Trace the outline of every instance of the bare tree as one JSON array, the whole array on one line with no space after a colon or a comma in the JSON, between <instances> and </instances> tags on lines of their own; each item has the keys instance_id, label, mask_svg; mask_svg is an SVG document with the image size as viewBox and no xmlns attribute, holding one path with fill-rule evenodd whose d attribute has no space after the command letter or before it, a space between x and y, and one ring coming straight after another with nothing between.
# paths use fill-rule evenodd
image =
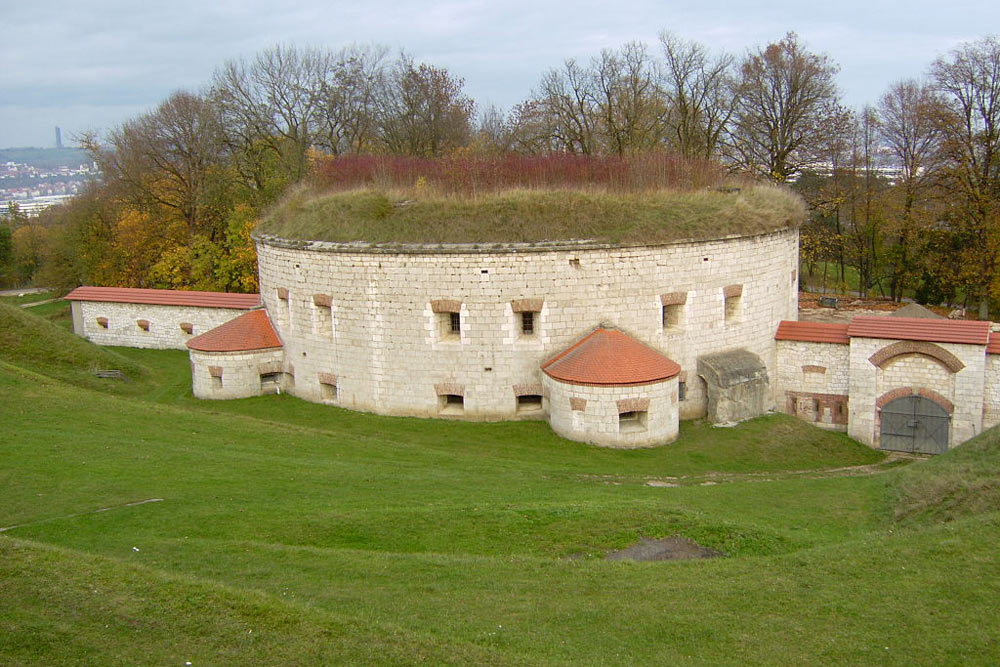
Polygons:
<instances>
[{"instance_id":1,"label":"bare tree","mask_svg":"<svg viewBox=\"0 0 1000 667\"><path fill-rule=\"evenodd\" d=\"M750 53L741 62L734 92L736 97L728 143L730 156L739 167L764 176L776 182L785 182L815 160L827 138L827 125L839 111L838 92L834 78L839 69L827 56L810 53L800 44L795 33L788 33L780 42L771 44L762 50Z\"/></svg>"},{"instance_id":2,"label":"bare tree","mask_svg":"<svg viewBox=\"0 0 1000 667\"><path fill-rule=\"evenodd\" d=\"M667 32L661 32L660 39L664 60L662 71L662 88L666 98L667 112L664 120L668 132L667 143L685 157L710 159L715 157L733 112L732 75L733 57L725 53L713 59L702 44L683 40Z\"/></svg>"},{"instance_id":3,"label":"bare tree","mask_svg":"<svg viewBox=\"0 0 1000 667\"><path fill-rule=\"evenodd\" d=\"M959 47L948 56L937 59L931 66L931 74L936 88L944 98L944 112L939 117L941 168L942 184L960 204L960 214L953 217L953 225L962 238L965 270L962 278L968 292L980 301L980 317L986 319L991 288L996 288L996 272L1000 265L1000 41L995 37L986 37Z\"/></svg>"},{"instance_id":4,"label":"bare tree","mask_svg":"<svg viewBox=\"0 0 1000 667\"><path fill-rule=\"evenodd\" d=\"M645 46L638 42L629 42L616 51L604 49L592 65L593 96L596 104L597 130L609 152L621 155L636 153L656 147L661 142L662 132L663 101L657 86L657 75L654 64Z\"/></svg>"},{"instance_id":5,"label":"bare tree","mask_svg":"<svg viewBox=\"0 0 1000 667\"><path fill-rule=\"evenodd\" d=\"M335 155L346 153L356 154L374 150L377 140L377 125L380 94L385 90L387 77L386 48L378 46L353 46L336 53L326 79L322 81L318 92L321 102L317 132L316 143Z\"/></svg>"},{"instance_id":6,"label":"bare tree","mask_svg":"<svg viewBox=\"0 0 1000 667\"><path fill-rule=\"evenodd\" d=\"M941 101L930 87L913 80L895 82L881 98L879 107L882 140L891 153L900 170L894 200L898 207L886 256L888 261L890 296L895 300L901 299L903 290L914 283L918 269L920 232L928 221L922 214L926 212L940 136L938 125Z\"/></svg>"},{"instance_id":7,"label":"bare tree","mask_svg":"<svg viewBox=\"0 0 1000 667\"><path fill-rule=\"evenodd\" d=\"M125 123L110 133L107 145L101 145L94 136L85 137L84 144L101 167L107 182L115 183L120 197L137 208L145 209L151 206L161 206L173 211L193 230L204 222L204 210L209 198L210 177L224 162L221 128L214 107L202 96L186 92L175 92L153 111Z\"/></svg>"},{"instance_id":8,"label":"bare tree","mask_svg":"<svg viewBox=\"0 0 1000 667\"><path fill-rule=\"evenodd\" d=\"M451 75L446 69L416 63L403 53L392 69L380 100L379 125L381 139L386 149L391 153L428 157L437 157L467 143L470 139L475 103L463 93L464 80Z\"/></svg>"},{"instance_id":9,"label":"bare tree","mask_svg":"<svg viewBox=\"0 0 1000 667\"><path fill-rule=\"evenodd\" d=\"M247 157L241 163L243 173L258 190L266 186L266 166L276 160L288 179L294 181L305 174L307 167L307 151L315 142L325 107L322 92L333 67L333 58L329 52L285 46L277 46L258 53L251 61L239 60L229 62L215 72L212 89L212 98L219 110L230 147Z\"/></svg>"},{"instance_id":10,"label":"bare tree","mask_svg":"<svg viewBox=\"0 0 1000 667\"><path fill-rule=\"evenodd\" d=\"M598 148L596 133L597 101L594 97L592 74L573 59L565 61L563 68L550 70L543 75L539 88L532 97L544 121L545 142L555 150L584 154L597 154Z\"/></svg>"}]
</instances>

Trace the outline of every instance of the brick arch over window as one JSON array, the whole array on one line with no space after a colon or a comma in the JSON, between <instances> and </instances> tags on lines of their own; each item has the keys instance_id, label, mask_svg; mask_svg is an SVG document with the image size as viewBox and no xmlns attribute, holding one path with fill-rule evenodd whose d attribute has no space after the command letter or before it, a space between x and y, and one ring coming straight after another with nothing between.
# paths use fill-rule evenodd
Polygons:
<instances>
[{"instance_id":1,"label":"brick arch over window","mask_svg":"<svg viewBox=\"0 0 1000 667\"><path fill-rule=\"evenodd\" d=\"M932 401L936 403L940 406L949 414L953 414L954 410L954 405L951 401L940 394L929 389L914 387L901 387L885 393L876 400L876 408L880 409L892 401L903 397L917 395Z\"/></svg>"},{"instance_id":2,"label":"brick arch over window","mask_svg":"<svg viewBox=\"0 0 1000 667\"><path fill-rule=\"evenodd\" d=\"M920 341L901 341L887 346L878 351L869 358L870 363L880 368L884 368L887 363L898 356L910 354L921 354L935 359L953 373L961 371L965 366L956 356L940 346L933 343Z\"/></svg>"}]
</instances>

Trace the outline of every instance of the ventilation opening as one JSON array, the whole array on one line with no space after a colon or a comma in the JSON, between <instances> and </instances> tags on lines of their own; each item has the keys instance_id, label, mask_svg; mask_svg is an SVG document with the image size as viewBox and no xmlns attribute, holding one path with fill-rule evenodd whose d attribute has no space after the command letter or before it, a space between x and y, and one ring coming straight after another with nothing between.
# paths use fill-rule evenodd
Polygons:
<instances>
[{"instance_id":1,"label":"ventilation opening","mask_svg":"<svg viewBox=\"0 0 1000 667\"><path fill-rule=\"evenodd\" d=\"M193 334L193 323L183 322L179 324L180 329L186 334L190 335Z\"/></svg>"},{"instance_id":2,"label":"ventilation opening","mask_svg":"<svg viewBox=\"0 0 1000 667\"><path fill-rule=\"evenodd\" d=\"M97 317L96 320L98 326L104 329L108 329L109 325L109 320L105 317Z\"/></svg>"},{"instance_id":3,"label":"ventilation opening","mask_svg":"<svg viewBox=\"0 0 1000 667\"><path fill-rule=\"evenodd\" d=\"M141 319L137 321L137 325L138 329L145 332L149 332L150 328L150 321Z\"/></svg>"},{"instance_id":4,"label":"ventilation opening","mask_svg":"<svg viewBox=\"0 0 1000 667\"><path fill-rule=\"evenodd\" d=\"M440 413L446 415L459 415L464 413L464 396L456 394L444 394L439 397L440 409Z\"/></svg>"},{"instance_id":5,"label":"ventilation opening","mask_svg":"<svg viewBox=\"0 0 1000 667\"><path fill-rule=\"evenodd\" d=\"M535 412L542 410L543 406L543 398L541 395L531 394L517 396L517 413Z\"/></svg>"},{"instance_id":6,"label":"ventilation opening","mask_svg":"<svg viewBox=\"0 0 1000 667\"><path fill-rule=\"evenodd\" d=\"M619 432L623 433L632 432L641 432L647 430L647 411L624 411L619 414Z\"/></svg>"}]
</instances>

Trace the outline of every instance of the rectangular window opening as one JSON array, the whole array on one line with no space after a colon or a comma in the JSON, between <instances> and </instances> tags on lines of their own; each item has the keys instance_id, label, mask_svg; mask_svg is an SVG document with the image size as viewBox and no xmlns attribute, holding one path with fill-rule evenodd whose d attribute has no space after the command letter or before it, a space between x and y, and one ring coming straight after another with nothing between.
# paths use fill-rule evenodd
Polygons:
<instances>
[{"instance_id":1,"label":"rectangular window opening","mask_svg":"<svg viewBox=\"0 0 1000 667\"><path fill-rule=\"evenodd\" d=\"M320 385L321 399L327 401L335 401L338 397L338 388L336 384L331 383L321 382Z\"/></svg>"},{"instance_id":2,"label":"rectangular window opening","mask_svg":"<svg viewBox=\"0 0 1000 667\"><path fill-rule=\"evenodd\" d=\"M679 381L678 386L678 400L682 401L686 400L687 390L687 383L684 381Z\"/></svg>"},{"instance_id":3,"label":"rectangular window opening","mask_svg":"<svg viewBox=\"0 0 1000 667\"><path fill-rule=\"evenodd\" d=\"M645 431L647 427L647 411L639 411L626 411L619 413L619 432L636 432Z\"/></svg>"},{"instance_id":4,"label":"rectangular window opening","mask_svg":"<svg viewBox=\"0 0 1000 667\"><path fill-rule=\"evenodd\" d=\"M737 323L740 321L741 307L741 296L737 295L735 296L730 296L725 298L725 321L728 323Z\"/></svg>"},{"instance_id":5,"label":"rectangular window opening","mask_svg":"<svg viewBox=\"0 0 1000 667\"><path fill-rule=\"evenodd\" d=\"M453 313L449 313L449 329L450 333L455 334L460 334L461 330L461 318L460 313L451 312Z\"/></svg>"},{"instance_id":6,"label":"rectangular window opening","mask_svg":"<svg viewBox=\"0 0 1000 667\"><path fill-rule=\"evenodd\" d=\"M464 396L457 394L444 394L439 396L439 403L440 413L446 415L459 415L464 413Z\"/></svg>"},{"instance_id":7,"label":"rectangular window opening","mask_svg":"<svg viewBox=\"0 0 1000 667\"><path fill-rule=\"evenodd\" d=\"M681 326L681 319L683 311L683 305L680 304L662 305L662 325L664 330L678 330Z\"/></svg>"},{"instance_id":8,"label":"rectangular window opening","mask_svg":"<svg viewBox=\"0 0 1000 667\"><path fill-rule=\"evenodd\" d=\"M529 311L521 312L521 331L523 335L533 335L535 332L535 312Z\"/></svg>"},{"instance_id":9,"label":"rectangular window opening","mask_svg":"<svg viewBox=\"0 0 1000 667\"><path fill-rule=\"evenodd\" d=\"M216 376L212 376L211 379L212 389L221 389L223 386L222 375L218 375Z\"/></svg>"},{"instance_id":10,"label":"rectangular window opening","mask_svg":"<svg viewBox=\"0 0 1000 667\"><path fill-rule=\"evenodd\" d=\"M283 373L281 372L272 372L270 373L262 373L259 375L260 381L261 393L268 394L280 393L281 382Z\"/></svg>"},{"instance_id":11,"label":"rectangular window opening","mask_svg":"<svg viewBox=\"0 0 1000 667\"><path fill-rule=\"evenodd\" d=\"M527 394L517 396L517 412L533 412L541 410L543 406L543 398L541 395L531 394Z\"/></svg>"}]
</instances>

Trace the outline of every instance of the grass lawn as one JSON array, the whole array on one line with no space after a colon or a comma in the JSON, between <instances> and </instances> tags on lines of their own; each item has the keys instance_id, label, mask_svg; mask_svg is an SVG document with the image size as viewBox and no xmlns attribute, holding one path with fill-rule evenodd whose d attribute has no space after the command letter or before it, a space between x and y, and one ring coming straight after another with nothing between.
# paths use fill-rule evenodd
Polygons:
<instances>
[{"instance_id":1,"label":"grass lawn","mask_svg":"<svg viewBox=\"0 0 1000 667\"><path fill-rule=\"evenodd\" d=\"M377 417L276 396L207 403L191 398L184 352L76 347L70 356L52 350L77 345L57 325L0 310L0 407L4 436L0 452L0 621L0 664L638 664L994 664L1000 660L1000 631L994 610L1000 595L999 435L992 431L942 457L901 467L885 464L880 453L780 414L726 429L688 421L674 445L636 452L607 450L561 440L543 422L471 423ZM636 563L603 560L604 554L647 537L682 535L728 555L701 561ZM85 371L94 361L127 369L130 381L96 383ZM834 469L863 465L870 474L848 476Z\"/></svg>"}]
</instances>

